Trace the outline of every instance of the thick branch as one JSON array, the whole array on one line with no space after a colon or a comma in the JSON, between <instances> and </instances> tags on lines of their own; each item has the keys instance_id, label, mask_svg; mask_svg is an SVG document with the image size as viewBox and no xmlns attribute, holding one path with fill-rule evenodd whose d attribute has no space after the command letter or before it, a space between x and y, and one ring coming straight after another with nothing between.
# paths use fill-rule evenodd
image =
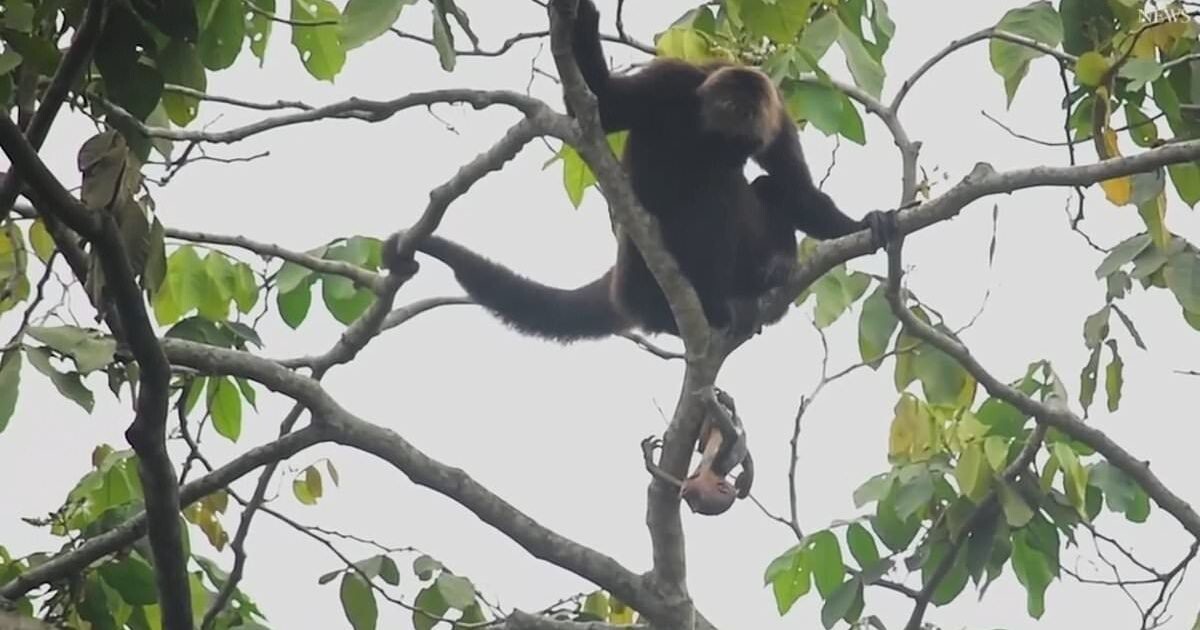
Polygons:
<instances>
[{"instance_id":1,"label":"thick branch","mask_svg":"<svg viewBox=\"0 0 1200 630\"><path fill-rule=\"evenodd\" d=\"M694 289L680 271L677 263L663 245L657 221L644 210L635 195L622 168L606 142L594 95L589 90L574 60L572 41L576 2L572 0L551 0L549 7L551 48L564 88L564 98L578 121L580 132L576 148L593 171L622 233L630 236L666 297L684 342L687 364L683 386L673 419L665 435L660 465L668 474L683 478L706 409L696 394L712 386L725 354L712 351L714 337ZM661 482L651 481L647 508L647 524L651 535L654 561L653 577L660 589L670 594L676 605L657 614L629 603L660 625L670 625L685 619L696 621L699 617L687 596L684 541L679 511L679 496Z\"/></svg>"},{"instance_id":2,"label":"thick branch","mask_svg":"<svg viewBox=\"0 0 1200 630\"><path fill-rule=\"evenodd\" d=\"M1010 193L1023 189L1046 186L1087 186L1107 179L1145 172L1168 165L1200 159L1200 140L1191 140L1162 146L1133 156L1109 159L1093 164L1061 167L1041 166L998 173L988 164L980 163L959 183L939 196L914 208L899 212L897 219L899 234L909 234L954 217L968 204L988 195ZM875 248L868 230L821 242L810 257L793 272L786 286L769 294L764 300L768 309L786 309L802 291L832 268L853 258L872 253Z\"/></svg>"},{"instance_id":3,"label":"thick branch","mask_svg":"<svg viewBox=\"0 0 1200 630\"><path fill-rule=\"evenodd\" d=\"M640 577L607 556L573 541L541 525L481 485L460 469L448 466L430 458L392 431L363 421L343 408L313 379L300 375L269 360L246 353L169 338L163 343L173 362L208 373L242 376L284 394L313 410L314 425L322 427L322 435L333 441L371 453L392 464L417 484L434 490L461 504L485 522L499 530L534 555L592 581L640 610L662 611L662 599L651 591Z\"/></svg>"},{"instance_id":4,"label":"thick branch","mask_svg":"<svg viewBox=\"0 0 1200 630\"><path fill-rule=\"evenodd\" d=\"M0 145L11 161L15 171L29 173L30 185L47 203L40 209L90 238L103 272L105 292L115 308L119 323L114 329L128 346L139 366L139 385L133 421L124 435L138 456L138 467L148 518L150 545L156 568L155 575L164 626L169 630L190 630L192 626L191 600L178 515L179 496L174 468L166 448L166 421L169 392L170 367L160 345L114 218L106 209L91 212L71 196L49 171L13 121L5 114L0 114Z\"/></svg>"}]
</instances>

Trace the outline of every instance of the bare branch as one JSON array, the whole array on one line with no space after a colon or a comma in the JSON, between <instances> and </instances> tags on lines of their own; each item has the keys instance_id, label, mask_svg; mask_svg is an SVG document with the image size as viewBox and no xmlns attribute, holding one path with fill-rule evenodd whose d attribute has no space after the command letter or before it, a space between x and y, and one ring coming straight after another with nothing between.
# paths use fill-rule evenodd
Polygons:
<instances>
[{"instance_id":1,"label":"bare branch","mask_svg":"<svg viewBox=\"0 0 1200 630\"><path fill-rule=\"evenodd\" d=\"M110 114L122 119L147 137L189 142L203 142L223 144L238 142L254 135L289 126L328 119L355 119L373 123L385 120L400 111L415 107L428 107L435 104L452 104L465 103L478 110L495 105L506 105L517 109L533 120L555 113L549 106L540 100L516 92L506 91L485 91L465 89L446 89L427 92L412 93L389 101L380 101L352 98L327 105L272 117L229 130L213 132L202 130L172 129L149 127L115 104L101 102Z\"/></svg>"},{"instance_id":2,"label":"bare branch","mask_svg":"<svg viewBox=\"0 0 1200 630\"><path fill-rule=\"evenodd\" d=\"M943 49L924 62L910 77L905 80L890 104L891 111L898 112L901 104L917 81L925 75L932 68L954 52L976 42L994 39L998 39L1029 48L1053 57L1061 63L1073 66L1077 58L1072 55L1023 36L998 30L994 27L989 27L953 41Z\"/></svg>"},{"instance_id":3,"label":"bare branch","mask_svg":"<svg viewBox=\"0 0 1200 630\"><path fill-rule=\"evenodd\" d=\"M455 55L465 57L471 56L482 57L500 57L517 44L526 41L545 38L549 36L549 30L518 33L506 39L494 49L485 49L475 46L470 49L455 50ZM623 33L616 35L600 34L602 40L625 45L650 55L655 55L657 51L654 47L637 41ZM399 38L417 42L431 46L436 45L432 38L405 32L393 27L388 30Z\"/></svg>"}]
</instances>

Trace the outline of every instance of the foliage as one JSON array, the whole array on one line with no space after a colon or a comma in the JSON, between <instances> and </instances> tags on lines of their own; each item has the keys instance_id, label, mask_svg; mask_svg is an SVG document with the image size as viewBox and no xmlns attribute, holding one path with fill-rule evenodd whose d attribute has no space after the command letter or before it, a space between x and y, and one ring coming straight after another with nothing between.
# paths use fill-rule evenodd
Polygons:
<instances>
[{"instance_id":1,"label":"foliage","mask_svg":"<svg viewBox=\"0 0 1200 630\"><path fill-rule=\"evenodd\" d=\"M981 595L1007 571L1025 588L1029 616L1043 616L1050 585L1063 574L1059 550L1110 513L1140 524L1151 515L1150 497L1132 477L1085 445L1053 430L1037 444L1034 419L1004 400L987 395L958 361L899 326L879 278L841 264L819 278L795 303L810 304L816 325L825 330L856 310L859 357L874 371L888 363L897 394L883 469L855 490L854 503L863 514L810 533L772 560L764 573L781 616L812 591L822 600L821 623L883 626L870 612L872 588L902 570L918 573L933 605L955 602L971 585ZM264 346L256 327L271 309L293 330L307 321L317 283L324 307L335 320L349 327L367 313L379 296L345 268L373 275L382 268L379 238L346 235L277 263L251 260L164 227L141 172L154 152L170 160L178 147L138 132L141 125L169 131L196 121L211 74L232 67L247 49L262 64L270 38L289 35L300 64L315 80L334 81L356 50L385 34L406 10L429 9L429 37L444 70L454 70L465 39L479 49L467 13L452 0L351 0L340 7L326 0L292 1L286 8L271 0L198 0L113 3L76 103L104 125L77 153L83 206L111 217L163 337L247 352ZM1062 116L1072 141L1091 141L1100 159L1121 156L1123 144L1144 148L1200 136L1193 100L1200 71L1200 29L1178 4L1157 8L1140 0L1043 0L1004 12L989 43L989 60L1011 105L1032 63L1059 63L1066 85ZM885 0L727 0L695 7L655 37L657 54L697 62L723 58L756 64L774 77L800 127L866 144L863 114L886 90L884 59L896 30ZM1077 401L1086 412L1102 388L1107 410L1118 411L1126 378L1123 351L1146 346L1135 322L1120 305L1136 291L1168 290L1185 322L1200 331L1200 249L1170 230L1169 197L1192 207L1200 200L1200 164L1191 162L1106 180L1101 188L1112 205L1136 211L1145 228L1114 247L1095 268L1104 304L1081 324L1089 359L1080 371ZM103 373L114 397L128 384L133 399L139 367L111 334L77 324L31 322L27 313L0 357L0 433L14 417L26 362L51 382L58 393L90 413L95 405L95 374ZM71 580L15 602L19 612L83 628L159 628L153 561L143 543L127 552L89 564ZM21 86L52 78L62 60L62 35L80 24L83 4L77 0L8 0L0 14L0 105L13 112L21 105ZM41 525L64 540L62 552L78 548L142 510L143 490L134 453L102 445L93 452L91 469ZM37 274L63 255L46 220L13 217L0 228L0 313L42 299ZM425 554L414 554L412 623L415 628L468 627L494 618L471 582ZM221 437L236 443L259 391L245 378L185 372L174 375L170 389L180 422L209 422ZM348 563L317 578L321 584L338 582L337 597L351 628L376 628L380 605L402 581L395 550ZM220 551L230 544L227 490L217 490L187 507L181 516ZM1035 360L1011 386L1036 399L1066 406L1069 386L1047 361ZM216 563L187 549L197 622L230 578ZM629 625L639 620L632 608L598 590L558 618ZM340 480L332 461L304 465L292 475L292 495L301 505L317 504ZM577 207L596 178L575 150L565 145L547 165L560 161L566 197ZM249 596L235 588L214 628L263 628L268 621ZM48 561L50 553L13 557L0 546L0 586ZM903 308L952 338L957 338L932 308L913 297ZM853 86L840 84L830 75L835 44ZM84 289L100 304L107 279L94 271ZM1007 473L1027 447L1035 458L1014 475ZM608 137L614 154L623 152L626 134Z\"/></svg>"}]
</instances>

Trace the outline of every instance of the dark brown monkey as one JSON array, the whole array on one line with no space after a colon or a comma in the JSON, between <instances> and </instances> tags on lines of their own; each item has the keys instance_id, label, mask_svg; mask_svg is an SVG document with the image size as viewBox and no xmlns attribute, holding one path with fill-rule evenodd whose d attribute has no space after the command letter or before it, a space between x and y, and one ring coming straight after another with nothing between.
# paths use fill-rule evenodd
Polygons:
<instances>
[{"instance_id":1,"label":"dark brown monkey","mask_svg":"<svg viewBox=\"0 0 1200 630\"><path fill-rule=\"evenodd\" d=\"M696 291L709 323L724 329L754 319L757 298L786 279L796 260L797 228L818 239L838 237L869 227L882 244L892 213L871 212L863 222L849 218L814 184L803 155L795 127L774 84L758 69L723 63L697 65L674 59L656 59L638 73L612 76L604 60L599 35L599 15L591 0L579 0L572 50L584 78L596 97L605 131L629 130L623 161L639 203L659 221L664 244ZM608 336L636 326L648 332L679 334L669 304L630 237L619 232L616 264L598 279L573 290L558 289L537 283L446 239L431 236L417 248L449 265L465 290L477 302L522 333L563 342ZM392 270L411 269L412 260L395 261L395 235L383 251ZM752 157L768 172L749 184L742 170Z\"/></svg>"},{"instance_id":2,"label":"dark brown monkey","mask_svg":"<svg viewBox=\"0 0 1200 630\"><path fill-rule=\"evenodd\" d=\"M752 458L748 450L743 424L737 414L733 399L721 390L715 388L715 398L710 398L709 411L703 424L697 449L702 456L693 473L682 482L667 473L654 463L654 450L661 445L661 440L654 436L642 441L642 447L645 467L655 478L679 489L681 497L695 514L718 515L727 511L735 500L747 497L753 484L754 471ZM743 469L731 485L726 477L740 464Z\"/></svg>"}]
</instances>

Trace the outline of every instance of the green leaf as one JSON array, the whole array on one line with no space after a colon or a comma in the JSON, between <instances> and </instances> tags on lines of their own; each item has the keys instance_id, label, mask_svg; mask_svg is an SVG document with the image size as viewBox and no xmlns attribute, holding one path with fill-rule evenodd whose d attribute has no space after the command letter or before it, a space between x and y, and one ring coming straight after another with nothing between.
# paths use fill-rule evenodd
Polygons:
<instances>
[{"instance_id":1,"label":"green leaf","mask_svg":"<svg viewBox=\"0 0 1200 630\"><path fill-rule=\"evenodd\" d=\"M836 537L830 530L824 530L811 535L808 556L817 588L823 599L829 599L841 583L845 575L845 571L840 548Z\"/></svg>"},{"instance_id":2,"label":"green leaf","mask_svg":"<svg viewBox=\"0 0 1200 630\"><path fill-rule=\"evenodd\" d=\"M354 322L375 301L375 294L368 289L355 289L353 281L341 276L325 275L321 275L324 303L331 314L342 324L348 325Z\"/></svg>"},{"instance_id":3,"label":"green leaf","mask_svg":"<svg viewBox=\"0 0 1200 630\"><path fill-rule=\"evenodd\" d=\"M414 559L413 564L413 572L419 579L423 581L431 579L434 573L442 569L442 564L435 559L427 555L421 555Z\"/></svg>"},{"instance_id":4,"label":"green leaf","mask_svg":"<svg viewBox=\"0 0 1200 630\"><path fill-rule=\"evenodd\" d=\"M842 583L837 585L822 607L821 618L823 626L827 629L833 628L839 620L852 616L851 612L856 608L856 602L861 603L863 598L862 582L854 577Z\"/></svg>"},{"instance_id":5,"label":"green leaf","mask_svg":"<svg viewBox=\"0 0 1200 630\"><path fill-rule=\"evenodd\" d=\"M1181 306L1188 311L1200 313L1200 256L1190 251L1183 251L1170 257L1165 268L1165 277L1168 287L1172 292Z\"/></svg>"},{"instance_id":6,"label":"green leaf","mask_svg":"<svg viewBox=\"0 0 1200 630\"><path fill-rule=\"evenodd\" d=\"M1173 238L1165 224L1166 202L1165 194L1160 193L1155 197L1137 206L1138 212L1147 228L1155 245L1160 249L1166 249ZM1136 175L1134 181L1138 181Z\"/></svg>"},{"instance_id":7,"label":"green leaf","mask_svg":"<svg viewBox=\"0 0 1200 630\"><path fill-rule=\"evenodd\" d=\"M1034 513L1028 504L1008 483L1001 481L996 485L1008 526L1015 528L1022 527L1033 518Z\"/></svg>"},{"instance_id":8,"label":"green leaf","mask_svg":"<svg viewBox=\"0 0 1200 630\"><path fill-rule=\"evenodd\" d=\"M1163 74L1163 66L1154 60L1131 57L1122 66L1118 72L1118 76L1131 80L1126 89L1131 92L1138 92L1143 90L1147 84L1156 80Z\"/></svg>"},{"instance_id":9,"label":"green leaf","mask_svg":"<svg viewBox=\"0 0 1200 630\"><path fill-rule=\"evenodd\" d=\"M396 22L405 6L414 4L417 0L349 0L342 15L340 39L343 46L347 51L356 48L384 34Z\"/></svg>"},{"instance_id":10,"label":"green leaf","mask_svg":"<svg viewBox=\"0 0 1200 630\"><path fill-rule=\"evenodd\" d=\"M1041 617L1045 609L1044 594L1052 578L1051 568L1048 560L1042 552L1030 545L1028 532L1023 530L1014 533L1011 566L1020 583L1025 587L1027 595L1027 611L1030 616L1036 619Z\"/></svg>"},{"instance_id":11,"label":"green leaf","mask_svg":"<svg viewBox=\"0 0 1200 630\"><path fill-rule=\"evenodd\" d=\"M254 5L258 10L250 9L247 15L245 29L247 37L250 41L250 50L259 60L260 68L265 60L265 53L270 37L273 21L276 11L276 0L256 0Z\"/></svg>"},{"instance_id":12,"label":"green leaf","mask_svg":"<svg viewBox=\"0 0 1200 630\"><path fill-rule=\"evenodd\" d=\"M436 579L435 583L443 598L449 607L459 610L465 610L475 603L476 594L474 586L467 578L443 572Z\"/></svg>"},{"instance_id":13,"label":"green leaf","mask_svg":"<svg viewBox=\"0 0 1200 630\"><path fill-rule=\"evenodd\" d=\"M46 229L44 221L39 217L30 224L28 238L31 246L36 256L41 262L46 263L56 249L53 239Z\"/></svg>"},{"instance_id":14,"label":"green leaf","mask_svg":"<svg viewBox=\"0 0 1200 630\"><path fill-rule=\"evenodd\" d=\"M1085 514L1085 506L1087 482L1087 471L1082 466L1075 452L1065 442L1055 442L1052 447L1052 452L1062 468L1064 488L1068 499L1079 514Z\"/></svg>"},{"instance_id":15,"label":"green leaf","mask_svg":"<svg viewBox=\"0 0 1200 630\"><path fill-rule=\"evenodd\" d=\"M4 352L0 359L0 433L2 433L8 425L14 413L19 392L21 360L21 353L17 348Z\"/></svg>"},{"instance_id":16,"label":"green leaf","mask_svg":"<svg viewBox=\"0 0 1200 630\"><path fill-rule=\"evenodd\" d=\"M988 435L984 441L984 453L989 465L993 471L998 473L1003 471L1007 463L1007 455L1009 447L1008 438L998 435Z\"/></svg>"},{"instance_id":17,"label":"green leaf","mask_svg":"<svg viewBox=\"0 0 1200 630\"><path fill-rule=\"evenodd\" d=\"M845 95L841 96L843 103L839 132L842 136L855 143L861 145L866 145L866 138L864 124L856 106Z\"/></svg>"},{"instance_id":18,"label":"green leaf","mask_svg":"<svg viewBox=\"0 0 1200 630\"><path fill-rule=\"evenodd\" d=\"M277 294L277 305L282 319L291 329L297 329L306 317L310 308L312 299L311 290L311 285L306 285L286 293L281 292Z\"/></svg>"},{"instance_id":19,"label":"green leaf","mask_svg":"<svg viewBox=\"0 0 1200 630\"><path fill-rule=\"evenodd\" d=\"M847 543L852 555L863 570L867 570L875 565L880 560L880 555L873 537L860 523L850 523L846 535Z\"/></svg>"},{"instance_id":20,"label":"green leaf","mask_svg":"<svg viewBox=\"0 0 1200 630\"><path fill-rule=\"evenodd\" d=\"M307 491L307 496L312 498L314 503L323 496L323 481L319 470L313 466L308 466L304 472L303 481Z\"/></svg>"},{"instance_id":21,"label":"green leaf","mask_svg":"<svg viewBox=\"0 0 1200 630\"><path fill-rule=\"evenodd\" d=\"M293 494L298 501L304 505L316 505L317 499L312 496L309 485L308 485L304 476L298 476L293 479L292 486Z\"/></svg>"},{"instance_id":22,"label":"green leaf","mask_svg":"<svg viewBox=\"0 0 1200 630\"><path fill-rule=\"evenodd\" d=\"M966 562L967 556L965 546L952 547L946 543L935 545L922 567L922 577L923 585L927 585L933 575L944 560L947 553L954 552L955 554L950 568L935 588L929 601L938 606L943 606L953 601L963 589L968 581L969 575Z\"/></svg>"},{"instance_id":23,"label":"green leaf","mask_svg":"<svg viewBox=\"0 0 1200 630\"><path fill-rule=\"evenodd\" d=\"M996 25L997 30L1024 36L1052 47L1058 46L1063 37L1063 24L1061 18L1049 2L1043 0L1007 12ZM989 43L990 62L993 68L1004 80L1007 102L1011 104L1016 91L1027 72L1030 61L1043 54L1025 46L997 39L991 39Z\"/></svg>"},{"instance_id":24,"label":"green leaf","mask_svg":"<svg viewBox=\"0 0 1200 630\"><path fill-rule=\"evenodd\" d=\"M808 14L814 0L743 0L740 4L740 14L746 28L756 35L764 36L779 44L791 43L807 22Z\"/></svg>"},{"instance_id":25,"label":"green leaf","mask_svg":"<svg viewBox=\"0 0 1200 630\"><path fill-rule=\"evenodd\" d=\"M327 0L291 0L291 19L296 22L321 23L321 25L292 26L292 42L309 74L319 80L326 80L331 82L344 66L346 52L339 38L341 16L336 6Z\"/></svg>"},{"instance_id":26,"label":"green leaf","mask_svg":"<svg viewBox=\"0 0 1200 630\"><path fill-rule=\"evenodd\" d=\"M440 618L445 614L449 607L443 598L439 589L433 584L420 591L414 601L414 609L412 619L413 630L431 630L440 622Z\"/></svg>"},{"instance_id":27,"label":"green leaf","mask_svg":"<svg viewBox=\"0 0 1200 630\"><path fill-rule=\"evenodd\" d=\"M26 348L26 354L31 364L40 372L48 377L61 395L73 401L90 414L94 407L94 397L92 393L82 382L78 373L61 373L52 366L50 352L45 348Z\"/></svg>"},{"instance_id":28,"label":"green leaf","mask_svg":"<svg viewBox=\"0 0 1200 630\"><path fill-rule=\"evenodd\" d=\"M765 573L764 582L771 585L779 616L787 613L798 599L810 591L812 580L811 566L807 560L806 545L798 544L771 562Z\"/></svg>"},{"instance_id":29,"label":"green leaf","mask_svg":"<svg viewBox=\"0 0 1200 630\"><path fill-rule=\"evenodd\" d=\"M437 9L435 4L433 15L432 33L435 48L438 53L440 66L447 72L453 71L456 64L456 54L454 46L454 38L445 13Z\"/></svg>"},{"instance_id":30,"label":"green leaf","mask_svg":"<svg viewBox=\"0 0 1200 630\"><path fill-rule=\"evenodd\" d=\"M815 61L819 61L837 39L841 29L841 24L835 11L828 11L803 29L798 47L805 55ZM804 67L805 70L815 71L815 68ZM800 65L807 66L807 62Z\"/></svg>"},{"instance_id":31,"label":"green leaf","mask_svg":"<svg viewBox=\"0 0 1200 630\"><path fill-rule=\"evenodd\" d=\"M246 23L244 13L245 9L242 0L211 0L212 4L209 10L208 19L203 23L197 46L200 60L207 69L220 70L230 67L236 60L244 44Z\"/></svg>"},{"instance_id":32,"label":"green leaf","mask_svg":"<svg viewBox=\"0 0 1200 630\"><path fill-rule=\"evenodd\" d=\"M841 126L843 98L840 93L825 85L806 82L796 82L787 91L787 105L796 118L809 121L827 136L838 132Z\"/></svg>"},{"instance_id":33,"label":"green leaf","mask_svg":"<svg viewBox=\"0 0 1200 630\"><path fill-rule=\"evenodd\" d=\"M1179 197L1190 207L1195 207L1196 203L1200 201L1200 166L1195 162L1172 164L1167 167L1169 175Z\"/></svg>"},{"instance_id":34,"label":"green leaf","mask_svg":"<svg viewBox=\"0 0 1200 630\"><path fill-rule=\"evenodd\" d=\"M1151 238L1149 234L1140 234L1129 238L1116 245L1105 257L1095 271L1096 279L1104 278L1125 265L1131 262L1144 250L1151 244Z\"/></svg>"},{"instance_id":35,"label":"green leaf","mask_svg":"<svg viewBox=\"0 0 1200 630\"><path fill-rule=\"evenodd\" d=\"M958 460L955 467L955 477L963 494L976 503L980 502L988 493L991 487L991 478L990 470L979 441L973 441L965 447Z\"/></svg>"},{"instance_id":36,"label":"green leaf","mask_svg":"<svg viewBox=\"0 0 1200 630\"><path fill-rule=\"evenodd\" d=\"M113 338L95 330L89 330L73 326L61 326L45 327L31 326L26 330L29 336L43 343L62 354L70 356L74 361L79 372L85 375L111 364L116 348L116 342Z\"/></svg>"},{"instance_id":37,"label":"green leaf","mask_svg":"<svg viewBox=\"0 0 1200 630\"><path fill-rule=\"evenodd\" d=\"M394 560L387 556L383 555L378 557L381 558L379 569L379 576L387 583L394 586L400 585L400 576L398 568ZM336 484L336 476L334 475L335 486ZM331 476L333 470L331 466Z\"/></svg>"},{"instance_id":38,"label":"green leaf","mask_svg":"<svg viewBox=\"0 0 1200 630\"><path fill-rule=\"evenodd\" d=\"M1105 370L1105 386L1107 407L1110 412L1114 412L1118 410L1122 393L1123 383L1123 361L1119 353L1116 340L1109 340L1107 344L1112 354L1112 358Z\"/></svg>"},{"instance_id":39,"label":"green leaf","mask_svg":"<svg viewBox=\"0 0 1200 630\"><path fill-rule=\"evenodd\" d=\"M1147 116L1142 110L1132 103L1127 102L1124 108L1128 129L1128 134L1137 146L1148 149L1156 144L1159 139L1157 127L1154 121Z\"/></svg>"},{"instance_id":40,"label":"green leaf","mask_svg":"<svg viewBox=\"0 0 1200 630\"><path fill-rule=\"evenodd\" d=\"M355 630L375 630L378 618L378 610L374 593L368 584L358 575L348 571L341 580L339 596L345 616Z\"/></svg>"},{"instance_id":41,"label":"green leaf","mask_svg":"<svg viewBox=\"0 0 1200 630\"><path fill-rule=\"evenodd\" d=\"M100 565L99 572L105 583L116 591L127 604L134 605L145 605L154 604L158 601L153 568L134 555L127 555L119 562L108 562Z\"/></svg>"},{"instance_id":42,"label":"green leaf","mask_svg":"<svg viewBox=\"0 0 1200 630\"><path fill-rule=\"evenodd\" d=\"M862 40L843 22L838 37L838 45L842 50L846 60L846 64L857 86L876 98L880 97L885 76L884 68L871 54L864 45Z\"/></svg>"},{"instance_id":43,"label":"green leaf","mask_svg":"<svg viewBox=\"0 0 1200 630\"><path fill-rule=\"evenodd\" d=\"M194 89L200 92L205 92L207 87L207 79L204 65L194 45L173 39L159 55L158 63L165 82ZM162 104L171 122L180 126L185 126L195 119L199 106L199 98L167 90L162 97Z\"/></svg>"},{"instance_id":44,"label":"green leaf","mask_svg":"<svg viewBox=\"0 0 1200 630\"><path fill-rule=\"evenodd\" d=\"M242 421L242 405L237 386L227 377L210 377L208 385L208 407L212 417L215 430L221 435L231 441L236 442L240 436Z\"/></svg>"},{"instance_id":45,"label":"green leaf","mask_svg":"<svg viewBox=\"0 0 1200 630\"><path fill-rule=\"evenodd\" d=\"M655 39L655 46L658 56L674 58L697 63L705 62L714 56L706 37L693 28L678 26L674 26L659 34Z\"/></svg>"},{"instance_id":46,"label":"green leaf","mask_svg":"<svg viewBox=\"0 0 1200 630\"><path fill-rule=\"evenodd\" d=\"M1100 461L1088 468L1088 483L1103 491L1106 505L1110 511L1124 514L1131 522L1144 522L1150 511L1148 497L1137 483L1123 471L1105 461Z\"/></svg>"}]
</instances>

